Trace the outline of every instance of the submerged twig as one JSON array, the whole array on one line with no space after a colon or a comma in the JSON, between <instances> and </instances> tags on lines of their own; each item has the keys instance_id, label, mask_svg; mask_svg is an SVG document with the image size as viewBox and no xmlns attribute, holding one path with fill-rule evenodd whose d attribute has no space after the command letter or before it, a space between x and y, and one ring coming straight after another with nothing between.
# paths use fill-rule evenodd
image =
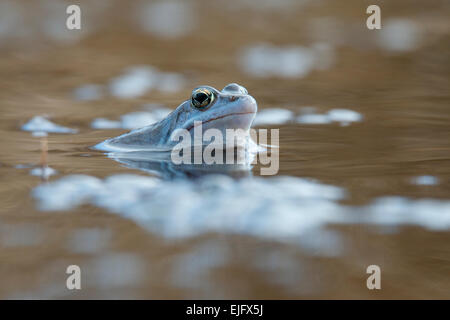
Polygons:
<instances>
[{"instance_id":1,"label":"submerged twig","mask_svg":"<svg viewBox=\"0 0 450 320\"><path fill-rule=\"evenodd\" d=\"M41 145L41 153L40 160L41 172L41 176L42 180L47 181L48 181L48 175L46 174L48 170L48 143L47 136L43 136L40 141Z\"/></svg>"}]
</instances>

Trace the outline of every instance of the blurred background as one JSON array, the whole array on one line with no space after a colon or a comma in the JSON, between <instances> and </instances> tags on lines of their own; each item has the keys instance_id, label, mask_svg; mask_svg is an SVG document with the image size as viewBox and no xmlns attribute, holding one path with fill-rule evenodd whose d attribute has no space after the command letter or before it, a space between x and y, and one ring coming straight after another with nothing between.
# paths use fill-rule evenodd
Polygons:
<instances>
[{"instance_id":1,"label":"blurred background","mask_svg":"<svg viewBox=\"0 0 450 320\"><path fill-rule=\"evenodd\" d=\"M0 0L0 287L0 298L145 298L449 298L450 158L450 2L445 0L351 1L316 0L118 1ZM198 85L209 85L221 89L231 81L243 85L258 102L257 128L280 128L280 169L277 177L258 177L258 165L242 179L225 176L200 180L166 181L140 170L140 165L123 165L88 147L131 129L159 120L189 97L191 90ZM66 267L75 263L82 269L82 290L69 291L66 287ZM66 7L74 3L81 7L81 30L66 29ZM366 268L374 263L382 269L382 290L368 290ZM381 7L381 30L368 30L366 8L373 3Z\"/></svg>"}]
</instances>

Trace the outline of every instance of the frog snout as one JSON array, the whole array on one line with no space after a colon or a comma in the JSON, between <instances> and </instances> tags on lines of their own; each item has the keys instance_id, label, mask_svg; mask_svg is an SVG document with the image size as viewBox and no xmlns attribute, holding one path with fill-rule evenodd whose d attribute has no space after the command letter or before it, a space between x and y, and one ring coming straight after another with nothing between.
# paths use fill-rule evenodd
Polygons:
<instances>
[{"instance_id":1,"label":"frog snout","mask_svg":"<svg viewBox=\"0 0 450 320\"><path fill-rule=\"evenodd\" d=\"M241 96L236 96L230 97L230 101L237 101L242 112L251 113L256 113L257 111L257 105L256 101L252 96L248 95L239 95ZM232 100L231 99L235 98Z\"/></svg>"}]
</instances>

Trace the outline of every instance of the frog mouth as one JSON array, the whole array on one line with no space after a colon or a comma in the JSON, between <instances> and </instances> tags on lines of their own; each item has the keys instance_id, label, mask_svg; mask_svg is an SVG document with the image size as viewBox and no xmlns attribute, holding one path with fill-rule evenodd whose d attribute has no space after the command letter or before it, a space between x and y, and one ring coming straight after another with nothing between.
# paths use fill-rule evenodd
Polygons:
<instances>
[{"instance_id":1,"label":"frog mouth","mask_svg":"<svg viewBox=\"0 0 450 320\"><path fill-rule=\"evenodd\" d=\"M250 114L255 114L255 112L239 112L235 113L231 113L223 115L200 122L202 123L197 124L193 124L188 127L187 128L188 131L192 130L194 127L205 124L211 122L221 119L231 116L236 116Z\"/></svg>"}]
</instances>

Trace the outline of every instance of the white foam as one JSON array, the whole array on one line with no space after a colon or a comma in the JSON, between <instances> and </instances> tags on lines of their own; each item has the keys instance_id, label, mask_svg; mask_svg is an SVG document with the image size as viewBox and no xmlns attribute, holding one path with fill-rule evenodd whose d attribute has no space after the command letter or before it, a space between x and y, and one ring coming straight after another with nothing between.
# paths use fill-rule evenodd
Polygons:
<instances>
[{"instance_id":1,"label":"white foam","mask_svg":"<svg viewBox=\"0 0 450 320\"><path fill-rule=\"evenodd\" d=\"M141 96L153 89L168 93L176 92L182 89L185 83L184 77L180 74L169 72L165 72L159 71L155 68L150 66L134 66L125 70L123 74L111 80L109 86L109 90L112 95L119 98L124 99L136 98Z\"/></svg>"},{"instance_id":2,"label":"white foam","mask_svg":"<svg viewBox=\"0 0 450 320\"><path fill-rule=\"evenodd\" d=\"M17 164L19 165L15 165L14 168L19 169L26 169L31 168L35 165L31 164Z\"/></svg>"},{"instance_id":3,"label":"white foam","mask_svg":"<svg viewBox=\"0 0 450 320\"><path fill-rule=\"evenodd\" d=\"M5 0L0 2L0 41L1 41L10 37L15 37L19 36L21 29L19 21L22 19L22 15L20 6L13 1L9 0Z\"/></svg>"},{"instance_id":4,"label":"white foam","mask_svg":"<svg viewBox=\"0 0 450 320\"><path fill-rule=\"evenodd\" d=\"M172 264L172 270L170 279L171 285L186 289L195 290L195 292L203 292L211 298L211 294L217 295L218 293L217 287L210 281L208 281L208 276L211 269L219 267L225 264L231 258L228 246L224 242L211 240L201 241L201 244L194 244L195 248L191 248L188 252L177 255L174 262Z\"/></svg>"},{"instance_id":5,"label":"white foam","mask_svg":"<svg viewBox=\"0 0 450 320\"><path fill-rule=\"evenodd\" d=\"M211 175L195 180L161 181L154 177L126 174L112 176L104 180L86 176L69 176L48 184L41 185L34 189L33 195L39 202L39 208L43 210L67 210L85 203L92 204L134 221L149 231L168 237L187 237L212 232L218 232L244 234L281 241L292 241L298 243L302 238L306 241L304 245L316 251L320 247L325 247L324 254L331 248L329 242L337 241L335 235L324 236L322 240L308 239L312 234L325 230L328 224L372 224L383 226L417 225L435 230L450 230L450 201L427 199L412 200L400 197L387 197L378 199L366 206L356 207L342 205L338 202L345 197L345 190L306 179L293 177L253 178L234 180L227 176L219 175Z\"/></svg>"},{"instance_id":6,"label":"white foam","mask_svg":"<svg viewBox=\"0 0 450 320\"><path fill-rule=\"evenodd\" d=\"M280 12L293 10L297 6L301 7L309 2L311 0L259 0L257 3L253 0L241 0L237 1L230 1L227 3L232 9L237 10L241 10L241 8L253 10L274 12L275 11L280 11Z\"/></svg>"},{"instance_id":7,"label":"white foam","mask_svg":"<svg viewBox=\"0 0 450 320\"><path fill-rule=\"evenodd\" d=\"M58 133L74 133L78 132L78 130L69 128L55 124L46 118L41 116L35 116L20 128L25 131L37 132Z\"/></svg>"},{"instance_id":8,"label":"white foam","mask_svg":"<svg viewBox=\"0 0 450 320\"><path fill-rule=\"evenodd\" d=\"M410 181L414 184L419 185L423 185L427 186L436 185L439 183L439 179L437 177L429 175L425 175L421 176L415 177Z\"/></svg>"},{"instance_id":9,"label":"white foam","mask_svg":"<svg viewBox=\"0 0 450 320\"><path fill-rule=\"evenodd\" d=\"M421 30L417 23L412 20L400 18L394 18L390 19L386 19L382 24L382 28L378 33L378 43L383 49L394 52L405 52L415 50L419 46L421 38Z\"/></svg>"},{"instance_id":10,"label":"white foam","mask_svg":"<svg viewBox=\"0 0 450 320\"><path fill-rule=\"evenodd\" d=\"M306 113L299 116L296 119L298 123L307 124L328 124L334 122L338 122L342 125L348 125L353 122L357 122L362 121L363 117L361 114L355 111L347 109L331 109L328 113L324 114Z\"/></svg>"},{"instance_id":11,"label":"white foam","mask_svg":"<svg viewBox=\"0 0 450 320\"><path fill-rule=\"evenodd\" d=\"M145 262L137 255L132 253L118 252L113 253L109 253L102 255L95 259L92 266L87 266L91 273L90 283L94 282L98 287L108 289L140 286L141 281L147 276L147 269L145 266Z\"/></svg>"},{"instance_id":12,"label":"white foam","mask_svg":"<svg viewBox=\"0 0 450 320\"><path fill-rule=\"evenodd\" d=\"M104 230L96 228L84 228L75 230L70 236L68 242L68 247L71 252L77 253L90 254L100 252L106 248L111 236L110 230Z\"/></svg>"},{"instance_id":13,"label":"white foam","mask_svg":"<svg viewBox=\"0 0 450 320\"><path fill-rule=\"evenodd\" d=\"M328 124L334 122L338 122L342 125L347 125L353 122L357 122L362 120L363 116L359 113L355 111L347 109L333 109L325 114L318 114L314 113L315 109L314 107L304 107L302 110L302 114L296 117L292 111L286 109L274 108L263 109L258 112L254 121L253 124L257 126L262 125L275 125L284 124L294 120L299 123L306 124Z\"/></svg>"},{"instance_id":14,"label":"white foam","mask_svg":"<svg viewBox=\"0 0 450 320\"><path fill-rule=\"evenodd\" d=\"M111 81L109 85L109 89L112 95L116 97L125 99L128 98L135 98L141 96L154 87L157 81L157 72L154 68L147 66L135 66L137 67L132 67L126 70L125 73L120 76L115 78Z\"/></svg>"},{"instance_id":15,"label":"white foam","mask_svg":"<svg viewBox=\"0 0 450 320\"><path fill-rule=\"evenodd\" d=\"M146 112L142 111L140 112L134 112L126 114L122 116L121 117L121 127L125 129L134 129L143 127L153 123L157 122L158 120L153 114L152 112Z\"/></svg>"},{"instance_id":16,"label":"white foam","mask_svg":"<svg viewBox=\"0 0 450 320\"><path fill-rule=\"evenodd\" d=\"M103 181L88 176L69 176L52 183L37 187L32 194L39 200L39 208L49 210L58 210L67 209L83 203L91 203L137 221L150 230L172 237L182 237L211 231L254 234L252 235L283 239L289 236L294 236L322 224L324 220L339 220L340 211L338 206L334 201L342 198L345 194L342 189L299 178L283 177L269 179L257 178L240 181L235 181L225 176L209 176L197 182L185 181L172 182L168 181L160 181L155 178L133 175L115 175ZM173 194L177 194L177 201L173 201ZM231 208L228 203L235 203Z\"/></svg>"},{"instance_id":17,"label":"white foam","mask_svg":"<svg viewBox=\"0 0 450 320\"><path fill-rule=\"evenodd\" d=\"M45 237L45 233L42 227L36 224L5 224L1 223L0 226L0 242L1 246L6 247L14 247L35 246L40 245L43 241Z\"/></svg>"},{"instance_id":18,"label":"white foam","mask_svg":"<svg viewBox=\"0 0 450 320\"><path fill-rule=\"evenodd\" d=\"M185 84L185 80L183 76L179 74L175 73L167 72L160 72L156 88L160 91L164 92L171 93L179 91L183 88Z\"/></svg>"},{"instance_id":19,"label":"white foam","mask_svg":"<svg viewBox=\"0 0 450 320\"><path fill-rule=\"evenodd\" d=\"M143 30L159 37L172 39L183 36L191 32L195 26L196 19L196 15L190 3L179 1L168 0L170 1L144 2L139 6L137 8L137 14L138 22Z\"/></svg>"},{"instance_id":20,"label":"white foam","mask_svg":"<svg viewBox=\"0 0 450 320\"><path fill-rule=\"evenodd\" d=\"M366 218L366 222L389 226L408 225L417 225L434 230L446 230L450 229L450 201L442 201L431 199L410 200L402 197L384 197L376 200L369 208L369 212Z\"/></svg>"},{"instance_id":21,"label":"white foam","mask_svg":"<svg viewBox=\"0 0 450 320\"><path fill-rule=\"evenodd\" d=\"M277 47L270 44L260 44L247 47L243 49L239 57L240 64L244 71L253 76L258 77L272 77L301 78L306 76L312 71L316 69L325 69L330 67L334 60L334 51L330 45L315 45L310 48L299 46L295 46Z\"/></svg>"},{"instance_id":22,"label":"white foam","mask_svg":"<svg viewBox=\"0 0 450 320\"><path fill-rule=\"evenodd\" d=\"M40 199L45 199L40 204L40 208L43 210L57 211L55 210L68 210L90 199L91 197L102 189L102 184L101 180L96 178L85 175L70 175L72 176L67 176L55 182L40 186L33 191L34 196Z\"/></svg>"},{"instance_id":23,"label":"white foam","mask_svg":"<svg viewBox=\"0 0 450 320\"><path fill-rule=\"evenodd\" d=\"M266 109L262 109L257 113L253 123L255 125L270 125L283 124L291 121L294 117L294 113L290 110L278 108L270 108Z\"/></svg>"},{"instance_id":24,"label":"white foam","mask_svg":"<svg viewBox=\"0 0 450 320\"><path fill-rule=\"evenodd\" d=\"M100 100L103 96L103 87L100 85L92 84L88 84L80 87L74 90L74 95L75 99L82 101L91 101Z\"/></svg>"},{"instance_id":25,"label":"white foam","mask_svg":"<svg viewBox=\"0 0 450 320\"><path fill-rule=\"evenodd\" d=\"M331 119L327 116L329 115L319 114L305 114L297 117L297 121L298 123L307 124L326 124L331 123Z\"/></svg>"},{"instance_id":26,"label":"white foam","mask_svg":"<svg viewBox=\"0 0 450 320\"><path fill-rule=\"evenodd\" d=\"M104 118L95 118L91 123L91 127L95 129L117 129L122 128L122 125L120 121L111 120Z\"/></svg>"},{"instance_id":27,"label":"white foam","mask_svg":"<svg viewBox=\"0 0 450 320\"><path fill-rule=\"evenodd\" d=\"M47 166L43 167L37 167L30 170L30 174L34 176L38 176L40 177L47 178L58 173L55 169L54 169L50 167Z\"/></svg>"},{"instance_id":28,"label":"white foam","mask_svg":"<svg viewBox=\"0 0 450 320\"><path fill-rule=\"evenodd\" d=\"M151 112L153 117L157 119L159 121L165 118L169 113L173 111L172 109L167 108L160 105L150 104L148 104L144 106L147 111L148 109L148 112Z\"/></svg>"},{"instance_id":29,"label":"white foam","mask_svg":"<svg viewBox=\"0 0 450 320\"><path fill-rule=\"evenodd\" d=\"M333 109L328 112L328 116L331 121L335 122L339 122L342 124L347 124L353 122L358 122L362 120L362 118L363 118L361 114L355 111L346 109Z\"/></svg>"},{"instance_id":30,"label":"white foam","mask_svg":"<svg viewBox=\"0 0 450 320\"><path fill-rule=\"evenodd\" d=\"M150 111L140 111L128 113L120 117L120 121L111 120L103 118L97 118L92 121L91 127L95 129L119 129L117 128L126 129L138 129L164 119L172 110L165 108L156 108Z\"/></svg>"}]
</instances>

